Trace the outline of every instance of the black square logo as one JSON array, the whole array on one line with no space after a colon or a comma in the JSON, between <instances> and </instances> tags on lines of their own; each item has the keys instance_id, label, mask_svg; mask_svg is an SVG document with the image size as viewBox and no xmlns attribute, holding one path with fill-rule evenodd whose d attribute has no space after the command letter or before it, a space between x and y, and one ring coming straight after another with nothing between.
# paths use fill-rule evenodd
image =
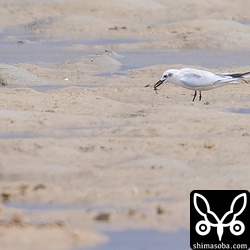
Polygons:
<instances>
[{"instance_id":1,"label":"black square logo","mask_svg":"<svg viewBox=\"0 0 250 250\"><path fill-rule=\"evenodd\" d=\"M250 249L250 195L248 191L244 190L193 190L190 195L190 245L191 249Z\"/></svg>"}]
</instances>

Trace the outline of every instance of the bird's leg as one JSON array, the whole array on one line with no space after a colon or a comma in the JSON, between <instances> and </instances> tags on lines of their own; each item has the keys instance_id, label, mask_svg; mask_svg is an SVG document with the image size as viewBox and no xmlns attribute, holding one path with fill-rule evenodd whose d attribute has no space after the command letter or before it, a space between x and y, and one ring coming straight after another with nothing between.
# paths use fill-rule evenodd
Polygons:
<instances>
[{"instance_id":1,"label":"bird's leg","mask_svg":"<svg viewBox=\"0 0 250 250\"><path fill-rule=\"evenodd\" d=\"M202 98L201 91L199 91L199 100L200 102Z\"/></svg>"},{"instance_id":2,"label":"bird's leg","mask_svg":"<svg viewBox=\"0 0 250 250\"><path fill-rule=\"evenodd\" d=\"M192 100L193 102L195 100L197 93L196 89L194 95L194 96Z\"/></svg>"}]
</instances>

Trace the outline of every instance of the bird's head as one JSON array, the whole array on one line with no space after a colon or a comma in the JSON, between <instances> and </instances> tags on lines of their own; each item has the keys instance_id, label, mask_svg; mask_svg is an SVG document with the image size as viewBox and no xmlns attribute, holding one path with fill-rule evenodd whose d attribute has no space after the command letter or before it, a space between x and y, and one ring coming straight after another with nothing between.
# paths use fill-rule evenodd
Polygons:
<instances>
[{"instance_id":1,"label":"bird's head","mask_svg":"<svg viewBox=\"0 0 250 250\"><path fill-rule=\"evenodd\" d=\"M166 80L171 78L172 76L173 78L174 70L170 70L172 69L165 71L162 76L160 80L154 85L154 90L157 90L157 86L158 87L166 81Z\"/></svg>"}]
</instances>

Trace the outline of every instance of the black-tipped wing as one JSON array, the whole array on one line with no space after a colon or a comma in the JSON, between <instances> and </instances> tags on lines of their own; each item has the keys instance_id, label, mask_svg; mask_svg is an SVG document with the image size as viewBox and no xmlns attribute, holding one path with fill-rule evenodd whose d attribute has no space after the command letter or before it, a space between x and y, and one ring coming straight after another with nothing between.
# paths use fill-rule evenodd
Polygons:
<instances>
[{"instance_id":1,"label":"black-tipped wing","mask_svg":"<svg viewBox=\"0 0 250 250\"><path fill-rule=\"evenodd\" d=\"M229 76L233 78L243 78L245 76L250 75L250 72L246 72L244 73L235 73L233 74L229 73L217 74L215 75L222 76Z\"/></svg>"}]
</instances>

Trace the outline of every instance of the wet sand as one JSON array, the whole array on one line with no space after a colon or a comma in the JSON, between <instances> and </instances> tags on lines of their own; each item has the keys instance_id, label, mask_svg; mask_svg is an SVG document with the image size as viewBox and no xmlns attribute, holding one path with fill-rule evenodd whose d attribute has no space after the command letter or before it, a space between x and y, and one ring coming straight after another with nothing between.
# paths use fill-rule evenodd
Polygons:
<instances>
[{"instance_id":1,"label":"wet sand","mask_svg":"<svg viewBox=\"0 0 250 250\"><path fill-rule=\"evenodd\" d=\"M75 249L79 247L100 246L109 240L103 231L108 230L152 229L169 232L189 229L189 193L195 189L249 189L250 170L249 166L250 138L250 99L249 84L241 83L204 92L202 101L191 102L193 92L170 84L162 86L157 95L153 90L152 86L166 69L190 66L206 69L216 72L249 72L248 51L250 45L249 2L208 1L169 1L153 0L93 2L76 0L70 1L42 1L38 4L31 0L19 1L7 1L0 11L1 51L0 78L1 82L0 117L0 244L6 249Z\"/></svg>"}]
</instances>

